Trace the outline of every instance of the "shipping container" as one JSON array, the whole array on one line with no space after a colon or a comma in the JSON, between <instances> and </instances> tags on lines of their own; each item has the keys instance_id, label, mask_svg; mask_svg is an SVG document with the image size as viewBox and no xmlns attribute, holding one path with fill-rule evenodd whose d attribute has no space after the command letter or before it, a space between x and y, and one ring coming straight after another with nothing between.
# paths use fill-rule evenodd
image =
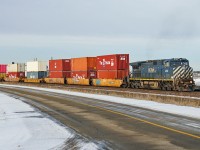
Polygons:
<instances>
[{"instance_id":1,"label":"shipping container","mask_svg":"<svg viewBox=\"0 0 200 150\"><path fill-rule=\"evenodd\" d=\"M129 70L129 54L114 54L112 55L107 55L101 56L97 56L97 70Z\"/></svg>"},{"instance_id":2,"label":"shipping container","mask_svg":"<svg viewBox=\"0 0 200 150\"><path fill-rule=\"evenodd\" d=\"M49 78L71 78L71 71L50 71L49 74Z\"/></svg>"},{"instance_id":3,"label":"shipping container","mask_svg":"<svg viewBox=\"0 0 200 150\"><path fill-rule=\"evenodd\" d=\"M7 71L7 65L3 64L0 64L0 73L6 73Z\"/></svg>"},{"instance_id":4,"label":"shipping container","mask_svg":"<svg viewBox=\"0 0 200 150\"><path fill-rule=\"evenodd\" d=\"M32 62L27 62L27 72L43 72L48 71L49 64L48 61L30 61Z\"/></svg>"},{"instance_id":5,"label":"shipping container","mask_svg":"<svg viewBox=\"0 0 200 150\"><path fill-rule=\"evenodd\" d=\"M123 81L124 80L121 80L117 79L119 80L113 79L94 79L93 81L93 85L96 86L104 86L108 87L106 86L113 87L120 87L122 85Z\"/></svg>"},{"instance_id":6,"label":"shipping container","mask_svg":"<svg viewBox=\"0 0 200 150\"><path fill-rule=\"evenodd\" d=\"M84 57L80 58L72 58L71 61L71 70L74 71L83 71L96 70L96 57Z\"/></svg>"},{"instance_id":7,"label":"shipping container","mask_svg":"<svg viewBox=\"0 0 200 150\"><path fill-rule=\"evenodd\" d=\"M72 78L68 78L67 80L67 84L71 84L74 85L72 84L83 85L90 85L90 83L89 79L82 79Z\"/></svg>"},{"instance_id":8,"label":"shipping container","mask_svg":"<svg viewBox=\"0 0 200 150\"><path fill-rule=\"evenodd\" d=\"M71 76L72 78L83 79L90 79L91 78L92 79L97 77L97 72L95 71L73 71L71 72Z\"/></svg>"},{"instance_id":9,"label":"shipping container","mask_svg":"<svg viewBox=\"0 0 200 150\"><path fill-rule=\"evenodd\" d=\"M47 72L45 71L40 71L38 72L27 72L27 78L30 79L37 79L46 78L47 76Z\"/></svg>"},{"instance_id":10,"label":"shipping container","mask_svg":"<svg viewBox=\"0 0 200 150\"><path fill-rule=\"evenodd\" d=\"M7 66L7 70L8 74L10 72L25 72L25 63L18 63L14 64L8 64Z\"/></svg>"},{"instance_id":11,"label":"shipping container","mask_svg":"<svg viewBox=\"0 0 200 150\"><path fill-rule=\"evenodd\" d=\"M71 60L69 59L60 59L58 60L49 60L49 70L52 71L71 71Z\"/></svg>"},{"instance_id":12,"label":"shipping container","mask_svg":"<svg viewBox=\"0 0 200 150\"><path fill-rule=\"evenodd\" d=\"M97 78L100 79L125 79L123 78L128 77L129 73L129 70L98 70L97 73Z\"/></svg>"},{"instance_id":13,"label":"shipping container","mask_svg":"<svg viewBox=\"0 0 200 150\"><path fill-rule=\"evenodd\" d=\"M7 77L10 78L24 78L25 76L25 72L8 72Z\"/></svg>"}]
</instances>

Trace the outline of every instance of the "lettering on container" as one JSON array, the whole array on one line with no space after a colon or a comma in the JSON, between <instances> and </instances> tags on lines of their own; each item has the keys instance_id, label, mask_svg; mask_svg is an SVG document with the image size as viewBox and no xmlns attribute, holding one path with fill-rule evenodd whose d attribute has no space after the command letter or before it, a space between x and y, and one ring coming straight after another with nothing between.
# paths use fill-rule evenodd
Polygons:
<instances>
[{"instance_id":1,"label":"lettering on container","mask_svg":"<svg viewBox=\"0 0 200 150\"><path fill-rule=\"evenodd\" d=\"M101 61L99 61L100 65L105 66L107 65L114 66L114 60L112 59L111 61L107 61L104 59Z\"/></svg>"},{"instance_id":2,"label":"lettering on container","mask_svg":"<svg viewBox=\"0 0 200 150\"><path fill-rule=\"evenodd\" d=\"M120 56L120 60L126 60L126 57L124 56Z\"/></svg>"}]
</instances>

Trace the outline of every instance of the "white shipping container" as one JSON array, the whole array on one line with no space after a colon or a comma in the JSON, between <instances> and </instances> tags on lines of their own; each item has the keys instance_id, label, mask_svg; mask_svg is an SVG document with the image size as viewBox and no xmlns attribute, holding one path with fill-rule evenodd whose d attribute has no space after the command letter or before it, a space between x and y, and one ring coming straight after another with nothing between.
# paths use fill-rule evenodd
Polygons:
<instances>
[{"instance_id":1,"label":"white shipping container","mask_svg":"<svg viewBox=\"0 0 200 150\"><path fill-rule=\"evenodd\" d=\"M19 63L15 64L8 64L7 67L7 72L25 72L25 63Z\"/></svg>"},{"instance_id":2,"label":"white shipping container","mask_svg":"<svg viewBox=\"0 0 200 150\"><path fill-rule=\"evenodd\" d=\"M27 72L35 72L44 71L48 71L48 67L49 65L48 61L30 61L32 62L27 62Z\"/></svg>"}]
</instances>

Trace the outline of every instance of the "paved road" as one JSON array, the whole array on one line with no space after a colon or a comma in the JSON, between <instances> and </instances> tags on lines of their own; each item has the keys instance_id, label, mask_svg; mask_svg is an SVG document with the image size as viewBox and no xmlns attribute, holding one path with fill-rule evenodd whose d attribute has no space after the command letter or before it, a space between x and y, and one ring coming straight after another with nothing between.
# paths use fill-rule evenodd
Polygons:
<instances>
[{"instance_id":1,"label":"paved road","mask_svg":"<svg viewBox=\"0 0 200 150\"><path fill-rule=\"evenodd\" d=\"M116 149L161 149L173 149L177 150L188 149L199 149L200 145L200 120L174 115L131 106L117 104L109 102L93 99L54 93L35 90L5 87L0 87L0 91L6 92L15 97L22 98L26 102L38 108L52 116L64 124L72 128L81 134L89 138L99 141L106 141L111 148Z\"/></svg>"}]
</instances>

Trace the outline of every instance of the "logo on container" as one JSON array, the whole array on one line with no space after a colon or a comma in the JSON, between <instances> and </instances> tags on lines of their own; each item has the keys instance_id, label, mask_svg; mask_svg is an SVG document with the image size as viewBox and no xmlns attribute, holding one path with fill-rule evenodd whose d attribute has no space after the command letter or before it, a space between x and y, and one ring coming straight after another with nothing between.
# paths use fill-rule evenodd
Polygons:
<instances>
[{"instance_id":1,"label":"logo on container","mask_svg":"<svg viewBox=\"0 0 200 150\"><path fill-rule=\"evenodd\" d=\"M120 56L120 60L126 60L126 57L124 56Z\"/></svg>"},{"instance_id":2,"label":"logo on container","mask_svg":"<svg viewBox=\"0 0 200 150\"><path fill-rule=\"evenodd\" d=\"M100 65L105 66L107 65L114 66L114 60L108 61L107 62L104 58L102 61L99 61Z\"/></svg>"}]
</instances>

